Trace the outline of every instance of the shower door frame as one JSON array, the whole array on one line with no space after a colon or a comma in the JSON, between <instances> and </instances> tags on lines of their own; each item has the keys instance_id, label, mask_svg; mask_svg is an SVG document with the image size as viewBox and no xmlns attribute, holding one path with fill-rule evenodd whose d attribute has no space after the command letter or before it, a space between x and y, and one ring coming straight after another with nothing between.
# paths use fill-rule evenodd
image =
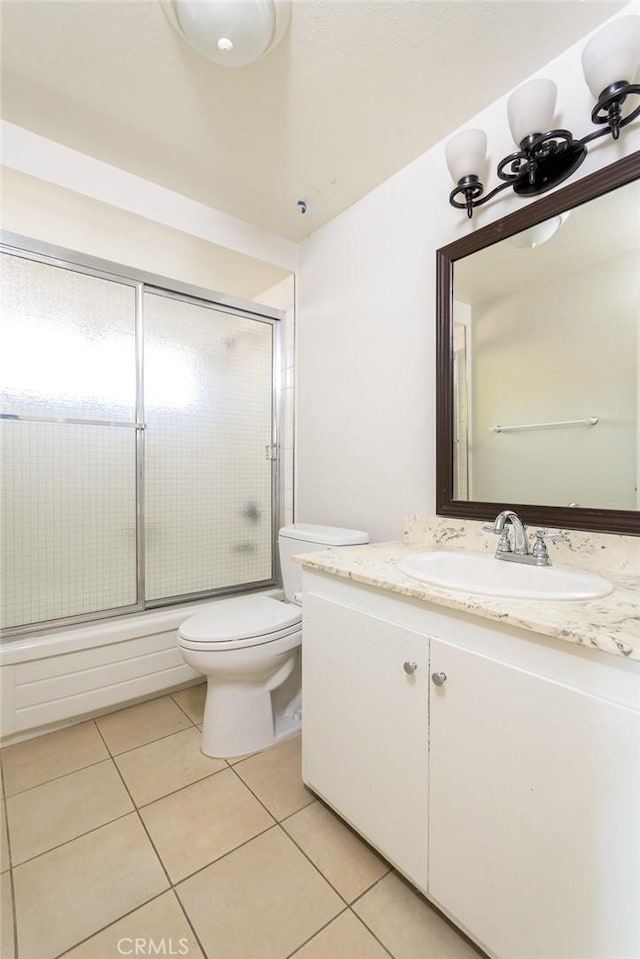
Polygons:
<instances>
[{"instance_id":1,"label":"shower door frame","mask_svg":"<svg viewBox=\"0 0 640 959\"><path fill-rule=\"evenodd\" d=\"M138 612L228 595L251 592L277 586L279 577L277 548L281 495L280 427L282 420L282 350L283 346L282 323L286 313L267 306L196 286L60 247L0 229L0 252L132 287L135 291L135 330L136 408L135 423L124 423L83 418L39 417L27 415L18 419L26 421L91 424L136 429L135 460L136 536L136 604L2 629L0 637L7 640L29 634L123 616ZM144 354L144 322L143 299L145 291L270 325L272 329L271 468L271 577L254 583L202 591L145 601L145 512L144 505L145 483Z\"/></svg>"}]
</instances>

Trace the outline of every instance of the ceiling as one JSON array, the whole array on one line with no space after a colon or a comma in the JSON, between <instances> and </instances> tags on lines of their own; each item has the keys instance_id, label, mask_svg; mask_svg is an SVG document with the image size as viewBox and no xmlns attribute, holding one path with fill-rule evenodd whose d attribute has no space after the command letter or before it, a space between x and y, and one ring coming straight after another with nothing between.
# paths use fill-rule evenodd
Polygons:
<instances>
[{"instance_id":1,"label":"ceiling","mask_svg":"<svg viewBox=\"0 0 640 959\"><path fill-rule=\"evenodd\" d=\"M170 27L158 0L2 0L3 117L8 121L298 242L318 228L623 7L624 3L568 0L294 0L290 30L276 50L244 69L219 67L199 55ZM309 212L301 216L297 200L305 199Z\"/></svg>"}]
</instances>

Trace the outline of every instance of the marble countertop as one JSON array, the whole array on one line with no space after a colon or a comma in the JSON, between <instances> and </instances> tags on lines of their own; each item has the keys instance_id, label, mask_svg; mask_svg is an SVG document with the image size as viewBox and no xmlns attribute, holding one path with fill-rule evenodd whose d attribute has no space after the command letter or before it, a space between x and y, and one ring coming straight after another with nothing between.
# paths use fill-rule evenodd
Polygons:
<instances>
[{"instance_id":1,"label":"marble countertop","mask_svg":"<svg viewBox=\"0 0 640 959\"><path fill-rule=\"evenodd\" d=\"M581 602L515 599L481 595L445 589L410 579L397 569L397 563L402 558L425 550L397 543L380 543L329 549L296 557L304 566L394 593L501 622L633 660L640 660L640 576L605 573L614 586L612 594L602 598Z\"/></svg>"}]
</instances>

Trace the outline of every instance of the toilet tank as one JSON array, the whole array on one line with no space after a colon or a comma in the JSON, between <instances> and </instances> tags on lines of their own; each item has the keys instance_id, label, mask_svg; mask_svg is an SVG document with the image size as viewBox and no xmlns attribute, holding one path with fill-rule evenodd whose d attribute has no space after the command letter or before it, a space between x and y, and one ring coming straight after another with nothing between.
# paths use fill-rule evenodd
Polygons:
<instances>
[{"instance_id":1,"label":"toilet tank","mask_svg":"<svg viewBox=\"0 0 640 959\"><path fill-rule=\"evenodd\" d=\"M285 597L289 602L301 603L302 585L302 566L292 560L291 556L323 550L329 547L363 544L369 543L369 535L363 531L338 527L307 524L293 524L281 528L279 532L279 553Z\"/></svg>"}]
</instances>

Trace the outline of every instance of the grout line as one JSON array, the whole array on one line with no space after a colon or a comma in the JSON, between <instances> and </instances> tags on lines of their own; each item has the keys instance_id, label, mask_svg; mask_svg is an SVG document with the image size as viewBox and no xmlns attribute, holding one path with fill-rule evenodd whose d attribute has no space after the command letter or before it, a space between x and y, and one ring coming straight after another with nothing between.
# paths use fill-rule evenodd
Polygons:
<instances>
[{"instance_id":1,"label":"grout line","mask_svg":"<svg viewBox=\"0 0 640 959\"><path fill-rule=\"evenodd\" d=\"M382 881L387 878L390 873L395 873L394 867L389 866L389 868L385 874L377 879L370 887L358 895L350 904L351 909L357 903Z\"/></svg>"},{"instance_id":2,"label":"grout line","mask_svg":"<svg viewBox=\"0 0 640 959\"><path fill-rule=\"evenodd\" d=\"M348 905L343 909L342 909L335 915L320 927L310 936L296 947L293 952L287 954L286 959L291 959L305 946L314 939L325 929L341 916L345 913L350 911Z\"/></svg>"},{"instance_id":3,"label":"grout line","mask_svg":"<svg viewBox=\"0 0 640 959\"><path fill-rule=\"evenodd\" d=\"M75 769L73 769L52 778L9 794L7 795L7 799L11 799L17 796L29 791L59 780L63 779L68 776L87 768L98 765L102 762L107 761L112 757L108 754L99 759L88 763Z\"/></svg>"},{"instance_id":4,"label":"grout line","mask_svg":"<svg viewBox=\"0 0 640 959\"><path fill-rule=\"evenodd\" d=\"M198 723L192 719L192 718L174 697L174 694L169 694L170 698L191 723L195 727L197 728ZM197 684L192 687L187 687L187 689L193 688L196 689L200 685L205 685L203 684ZM202 722L202 720L199 721Z\"/></svg>"},{"instance_id":5,"label":"grout line","mask_svg":"<svg viewBox=\"0 0 640 959\"><path fill-rule=\"evenodd\" d=\"M78 839L82 838L105 827L129 816L136 811L134 807L126 812L99 824L73 837L41 851L30 857L14 864L13 868L17 869L49 853L62 848Z\"/></svg>"},{"instance_id":6,"label":"grout line","mask_svg":"<svg viewBox=\"0 0 640 959\"><path fill-rule=\"evenodd\" d=\"M111 758L115 767L132 802L137 816L152 848L165 874L171 890L178 901L179 905L186 917L188 925L191 930L195 940L205 957L208 956L199 937L179 898L175 889L175 885L154 842L131 793L116 762L112 754ZM109 748L103 736L103 740L107 749Z\"/></svg>"},{"instance_id":7,"label":"grout line","mask_svg":"<svg viewBox=\"0 0 640 959\"><path fill-rule=\"evenodd\" d=\"M133 805L135 813L150 843L161 865L170 886L172 885L171 880L165 867L164 863L159 855L143 820L121 772L116 763L113 755L109 750L112 762ZM106 747L109 748L104 737L102 737ZM100 735L102 735L101 731L99 730Z\"/></svg>"},{"instance_id":8,"label":"grout line","mask_svg":"<svg viewBox=\"0 0 640 959\"><path fill-rule=\"evenodd\" d=\"M277 825L282 831L285 836L292 842L314 869L338 896L344 902L346 907L350 905L344 897L335 887L292 836L287 832L282 823L307 807L315 801L315 796L311 796L310 801L286 816L282 820L278 820L252 789L244 781L234 767L231 767L240 780L256 799L275 820Z\"/></svg>"},{"instance_id":9,"label":"grout line","mask_svg":"<svg viewBox=\"0 0 640 959\"><path fill-rule=\"evenodd\" d=\"M104 736L100 733L109 751L110 758L115 758L145 747L169 738L180 733L188 731L193 727L189 726L169 732L158 737L117 752L112 752L110 748L107 744Z\"/></svg>"},{"instance_id":10,"label":"grout line","mask_svg":"<svg viewBox=\"0 0 640 959\"><path fill-rule=\"evenodd\" d=\"M191 782L165 793L158 797L142 803L136 804L135 808L141 810L146 809L150 806L178 793L188 788L211 778L228 769L226 766L219 769L208 773Z\"/></svg>"},{"instance_id":11,"label":"grout line","mask_svg":"<svg viewBox=\"0 0 640 959\"><path fill-rule=\"evenodd\" d=\"M253 841L278 826L277 821L269 825L259 832L243 841L236 846L222 854L216 858L199 867L191 873L177 880L173 885L173 887L178 895L178 886L191 879L211 866L217 864Z\"/></svg>"},{"instance_id":12,"label":"grout line","mask_svg":"<svg viewBox=\"0 0 640 959\"><path fill-rule=\"evenodd\" d=\"M387 954L393 959L396 959L390 950L372 929L369 928L361 917L350 907L350 912L355 918L373 937Z\"/></svg>"},{"instance_id":13,"label":"grout line","mask_svg":"<svg viewBox=\"0 0 640 959\"><path fill-rule=\"evenodd\" d=\"M347 909L350 905L347 900L320 869L318 865L313 861L305 851L298 843L295 838L288 833L284 828L281 823L278 823L284 834L296 847L307 860L342 901Z\"/></svg>"},{"instance_id":14,"label":"grout line","mask_svg":"<svg viewBox=\"0 0 640 959\"><path fill-rule=\"evenodd\" d=\"M356 913L354 913L350 906L347 906L321 927L310 937L297 947L294 952L289 954L285 959L295 959L295 957L304 946L311 942L325 930L329 926L341 916L347 913L351 914L360 925L376 940L383 950L391 959L395 959L394 955L390 951L378 937L360 918Z\"/></svg>"},{"instance_id":15,"label":"grout line","mask_svg":"<svg viewBox=\"0 0 640 959\"><path fill-rule=\"evenodd\" d=\"M11 910L13 923L13 927L12 931L13 935L14 954L17 959L18 955L18 930L16 900L14 879L13 862L11 847L11 841L9 833L9 823L7 809L6 780L2 751L0 751L0 767L2 771L2 798L4 802L5 826L9 864L8 872L9 878L9 889L11 900Z\"/></svg>"},{"instance_id":16,"label":"grout line","mask_svg":"<svg viewBox=\"0 0 640 959\"><path fill-rule=\"evenodd\" d=\"M74 943L62 952L56 955L53 959L60 959L79 946L89 941L92 937L101 933L108 929L115 924L131 915L139 909L145 906L169 892L171 890L165 889L150 898L102 927L94 931L88 936Z\"/></svg>"},{"instance_id":17,"label":"grout line","mask_svg":"<svg viewBox=\"0 0 640 959\"><path fill-rule=\"evenodd\" d=\"M172 890L171 890L180 910L184 916L187 923L192 932L194 938L201 951L203 956L208 959L209 955L205 949L203 944L197 933L195 928L176 890L172 885Z\"/></svg>"}]
</instances>

